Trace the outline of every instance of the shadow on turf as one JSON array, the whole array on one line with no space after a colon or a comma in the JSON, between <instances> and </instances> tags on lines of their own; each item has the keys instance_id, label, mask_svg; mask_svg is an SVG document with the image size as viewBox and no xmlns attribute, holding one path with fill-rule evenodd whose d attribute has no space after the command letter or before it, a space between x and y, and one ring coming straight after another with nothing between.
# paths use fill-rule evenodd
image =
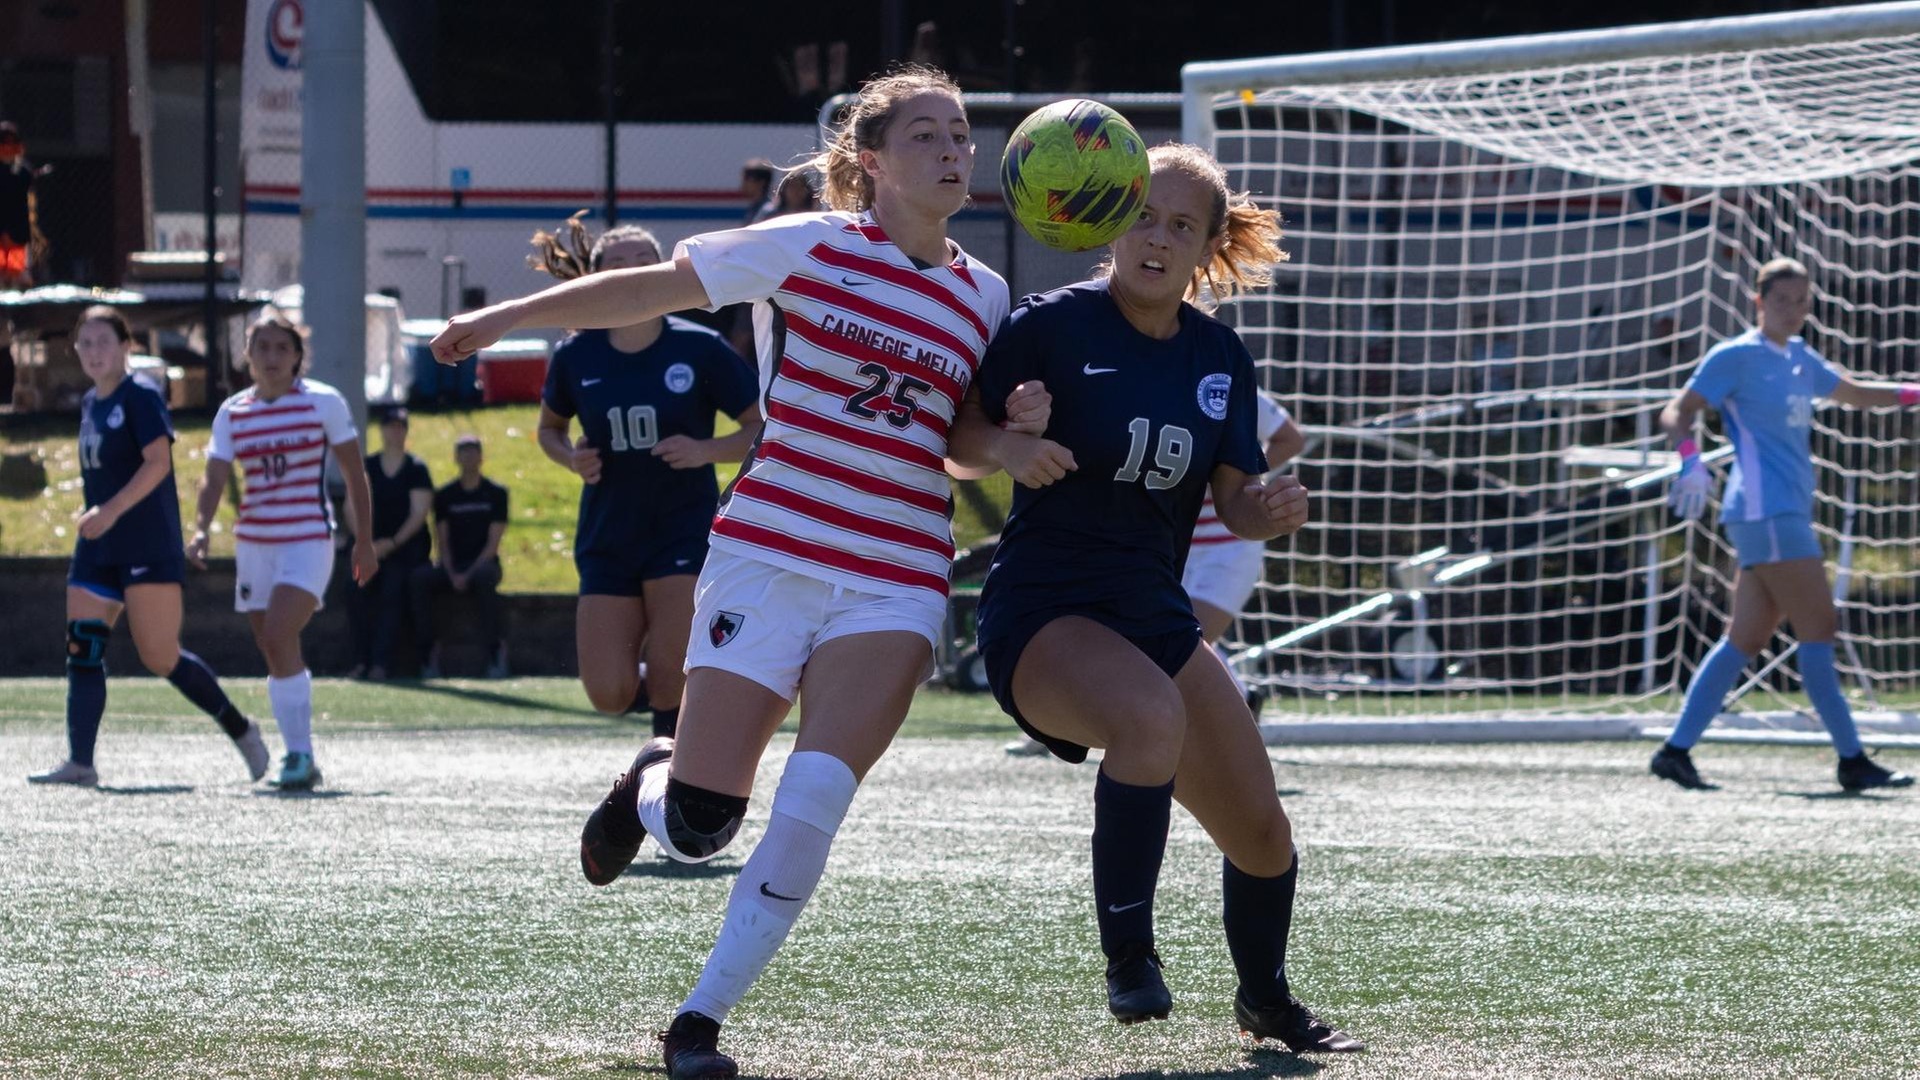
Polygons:
<instances>
[{"instance_id":1,"label":"shadow on turf","mask_svg":"<svg viewBox=\"0 0 1920 1080\"><path fill-rule=\"evenodd\" d=\"M623 877L655 878L669 880L697 880L736 876L740 871L742 864L734 862L720 863L712 861L690 864L664 857L656 857L649 859L637 860L621 873Z\"/></svg>"},{"instance_id":2,"label":"shadow on turf","mask_svg":"<svg viewBox=\"0 0 1920 1080\"><path fill-rule=\"evenodd\" d=\"M358 797L363 798L387 797L390 793L386 791L359 792L348 790L325 788L317 790L283 790L271 788L258 788L250 793L256 798L296 801L313 800L329 800Z\"/></svg>"},{"instance_id":3,"label":"shadow on turf","mask_svg":"<svg viewBox=\"0 0 1920 1080\"><path fill-rule=\"evenodd\" d=\"M1139 1071L1116 1074L1089 1074L1085 1080L1226 1080L1230 1078L1293 1077L1313 1076L1326 1067L1317 1061L1282 1051L1256 1049L1248 1052L1246 1067L1187 1072ZM665 1066L650 1062L624 1061L605 1065L604 1072L637 1075L666 1075ZM738 1080L801 1080L790 1073L764 1074L741 1072Z\"/></svg>"},{"instance_id":4,"label":"shadow on turf","mask_svg":"<svg viewBox=\"0 0 1920 1080\"><path fill-rule=\"evenodd\" d=\"M1807 801L1828 801L1832 800L1847 801L1856 800L1872 802L1895 801L1899 796L1888 792L1866 791L1850 791L1842 789L1823 789L1816 791L1777 790L1775 794L1782 797L1795 798Z\"/></svg>"},{"instance_id":5,"label":"shadow on turf","mask_svg":"<svg viewBox=\"0 0 1920 1080\"><path fill-rule=\"evenodd\" d=\"M1086 1080L1148 1080L1153 1077L1162 1080L1211 1080L1217 1078L1297 1077L1315 1075L1325 1067L1318 1062L1281 1051L1255 1050L1248 1053L1246 1067L1228 1069L1186 1072L1144 1071L1115 1074L1091 1074Z\"/></svg>"},{"instance_id":6,"label":"shadow on turf","mask_svg":"<svg viewBox=\"0 0 1920 1080\"><path fill-rule=\"evenodd\" d=\"M126 796L173 795L193 793L196 789L193 785L175 784L159 784L136 786L112 786L100 785L93 789L102 794Z\"/></svg>"},{"instance_id":7,"label":"shadow on turf","mask_svg":"<svg viewBox=\"0 0 1920 1080\"><path fill-rule=\"evenodd\" d=\"M374 685L387 689L435 694L506 707L517 707L578 716L612 719L592 709L563 705L498 691L475 689L433 681L405 680L388 680Z\"/></svg>"}]
</instances>

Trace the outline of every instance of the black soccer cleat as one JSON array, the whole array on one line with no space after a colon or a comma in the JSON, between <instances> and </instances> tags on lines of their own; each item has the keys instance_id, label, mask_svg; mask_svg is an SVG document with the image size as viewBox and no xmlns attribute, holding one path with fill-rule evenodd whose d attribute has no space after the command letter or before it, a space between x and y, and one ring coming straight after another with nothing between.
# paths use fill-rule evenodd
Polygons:
<instances>
[{"instance_id":1,"label":"black soccer cleat","mask_svg":"<svg viewBox=\"0 0 1920 1080\"><path fill-rule=\"evenodd\" d=\"M739 1074L735 1061L717 1050L720 1023L703 1014L689 1010L676 1016L667 1030L658 1033L669 1080L730 1080Z\"/></svg>"},{"instance_id":2,"label":"black soccer cleat","mask_svg":"<svg viewBox=\"0 0 1920 1080\"><path fill-rule=\"evenodd\" d=\"M1172 999L1161 975L1161 963L1156 951L1145 942L1131 942L1121 948L1118 955L1109 961L1106 973L1109 1010L1124 1026L1152 1019L1165 1019L1171 1013Z\"/></svg>"},{"instance_id":3,"label":"black soccer cleat","mask_svg":"<svg viewBox=\"0 0 1920 1080\"><path fill-rule=\"evenodd\" d=\"M1241 993L1235 993L1234 1014L1243 1034L1257 1043L1265 1038L1278 1040L1294 1053L1345 1053L1366 1051L1366 1045L1354 1037L1327 1024L1291 994L1283 1005L1263 1007L1251 1005Z\"/></svg>"},{"instance_id":4,"label":"black soccer cleat","mask_svg":"<svg viewBox=\"0 0 1920 1080\"><path fill-rule=\"evenodd\" d=\"M1895 788L1912 786L1915 780L1912 776L1891 771L1874 762L1863 752L1851 758L1840 757L1837 768L1837 775L1840 786L1847 791L1855 792L1878 788Z\"/></svg>"},{"instance_id":5,"label":"black soccer cleat","mask_svg":"<svg viewBox=\"0 0 1920 1080\"><path fill-rule=\"evenodd\" d=\"M1668 780L1683 788L1691 790L1717 790L1717 786L1703 780L1692 761L1690 751L1664 744L1650 759L1650 771L1654 776Z\"/></svg>"},{"instance_id":6,"label":"black soccer cleat","mask_svg":"<svg viewBox=\"0 0 1920 1080\"><path fill-rule=\"evenodd\" d=\"M675 741L670 738L653 738L645 744L628 771L620 776L608 794L587 819L581 835L580 859L584 875L594 886L605 886L616 880L637 855L646 833L637 816L637 797L642 771L650 765L670 759Z\"/></svg>"}]
</instances>

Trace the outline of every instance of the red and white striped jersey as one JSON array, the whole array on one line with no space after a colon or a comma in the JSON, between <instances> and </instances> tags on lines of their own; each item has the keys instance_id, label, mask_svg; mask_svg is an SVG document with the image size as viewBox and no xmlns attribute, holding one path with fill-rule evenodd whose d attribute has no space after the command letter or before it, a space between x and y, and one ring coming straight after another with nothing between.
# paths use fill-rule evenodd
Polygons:
<instances>
[{"instance_id":1,"label":"red and white striped jersey","mask_svg":"<svg viewBox=\"0 0 1920 1080\"><path fill-rule=\"evenodd\" d=\"M680 242L674 255L688 257L714 306L753 301L765 427L758 446L725 496L714 521L711 545L815 578L880 595L947 594L952 548L949 481L943 466L950 427L989 341L1009 313L1008 289L1002 277L957 249L949 264L923 268L893 244L869 214L831 212L780 217L742 229L706 234Z\"/></svg>"},{"instance_id":2,"label":"red and white striped jersey","mask_svg":"<svg viewBox=\"0 0 1920 1080\"><path fill-rule=\"evenodd\" d=\"M1209 486L1200 509L1192 540L1195 545L1239 542L1263 544L1263 541L1246 541L1230 532L1219 519ZM1284 407L1264 391L1256 395L1258 406L1256 426L1258 438L1263 448L1292 419Z\"/></svg>"},{"instance_id":3,"label":"red and white striped jersey","mask_svg":"<svg viewBox=\"0 0 1920 1080\"><path fill-rule=\"evenodd\" d=\"M322 478L329 447L358 438L347 401L331 386L301 377L286 394L269 401L256 396L255 388L244 389L223 402L214 419L208 457L234 462L242 472L242 498L234 535L239 542L282 543L329 538L333 521Z\"/></svg>"}]
</instances>

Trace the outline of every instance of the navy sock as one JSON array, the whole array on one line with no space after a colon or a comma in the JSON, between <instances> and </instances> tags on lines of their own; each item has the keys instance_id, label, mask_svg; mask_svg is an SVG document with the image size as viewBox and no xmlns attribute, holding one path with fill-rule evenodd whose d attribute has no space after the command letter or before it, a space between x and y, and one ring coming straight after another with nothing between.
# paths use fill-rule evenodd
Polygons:
<instances>
[{"instance_id":1,"label":"navy sock","mask_svg":"<svg viewBox=\"0 0 1920 1080\"><path fill-rule=\"evenodd\" d=\"M1095 785L1092 866L1097 919L1103 953L1112 958L1129 942L1153 943L1153 900L1164 855L1171 814L1173 781L1152 787L1127 784L1113 779L1102 770Z\"/></svg>"},{"instance_id":2,"label":"navy sock","mask_svg":"<svg viewBox=\"0 0 1920 1080\"><path fill-rule=\"evenodd\" d=\"M93 766L94 750L107 699L106 673L102 664L86 666L68 666L67 725L71 760L79 765Z\"/></svg>"},{"instance_id":3,"label":"navy sock","mask_svg":"<svg viewBox=\"0 0 1920 1080\"><path fill-rule=\"evenodd\" d=\"M647 684L643 678L638 684L634 698L626 711L630 714L641 714L651 710L651 704Z\"/></svg>"},{"instance_id":4,"label":"navy sock","mask_svg":"<svg viewBox=\"0 0 1920 1080\"><path fill-rule=\"evenodd\" d=\"M246 733L247 720L232 704L221 688L213 671L200 657L182 648L176 664L167 677L170 683L198 708L215 718L229 737L237 739Z\"/></svg>"},{"instance_id":5,"label":"navy sock","mask_svg":"<svg viewBox=\"0 0 1920 1080\"><path fill-rule=\"evenodd\" d=\"M670 709L653 709L652 714L652 732L654 736L666 736L671 737L676 734L678 718L681 709L677 708Z\"/></svg>"},{"instance_id":6,"label":"navy sock","mask_svg":"<svg viewBox=\"0 0 1920 1080\"><path fill-rule=\"evenodd\" d=\"M1298 862L1297 849L1286 873L1269 879L1248 875L1223 858L1223 918L1228 948L1239 979L1240 992L1249 1004L1262 1008L1284 1004L1291 992L1284 968L1297 880Z\"/></svg>"}]
</instances>

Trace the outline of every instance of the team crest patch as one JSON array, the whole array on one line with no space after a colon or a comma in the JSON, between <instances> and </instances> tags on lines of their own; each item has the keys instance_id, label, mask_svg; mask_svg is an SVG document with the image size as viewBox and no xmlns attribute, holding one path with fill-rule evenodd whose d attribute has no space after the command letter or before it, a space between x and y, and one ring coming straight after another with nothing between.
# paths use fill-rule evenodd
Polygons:
<instances>
[{"instance_id":1,"label":"team crest patch","mask_svg":"<svg viewBox=\"0 0 1920 1080\"><path fill-rule=\"evenodd\" d=\"M668 368L665 373L665 385L671 392L682 395L693 388L695 377L692 367L685 363L675 363Z\"/></svg>"},{"instance_id":2,"label":"team crest patch","mask_svg":"<svg viewBox=\"0 0 1920 1080\"><path fill-rule=\"evenodd\" d=\"M719 611L710 622L708 630L711 645L716 648L723 647L732 641L739 633L745 618L737 613Z\"/></svg>"},{"instance_id":3,"label":"team crest patch","mask_svg":"<svg viewBox=\"0 0 1920 1080\"><path fill-rule=\"evenodd\" d=\"M1222 421L1227 413L1230 387L1232 379L1228 373L1214 373L1201 378L1197 388L1197 403L1202 412L1211 419Z\"/></svg>"},{"instance_id":4,"label":"team crest patch","mask_svg":"<svg viewBox=\"0 0 1920 1080\"><path fill-rule=\"evenodd\" d=\"M106 424L109 429L118 430L123 424L125 419L123 410L120 405L115 405L109 414L106 420Z\"/></svg>"}]
</instances>

